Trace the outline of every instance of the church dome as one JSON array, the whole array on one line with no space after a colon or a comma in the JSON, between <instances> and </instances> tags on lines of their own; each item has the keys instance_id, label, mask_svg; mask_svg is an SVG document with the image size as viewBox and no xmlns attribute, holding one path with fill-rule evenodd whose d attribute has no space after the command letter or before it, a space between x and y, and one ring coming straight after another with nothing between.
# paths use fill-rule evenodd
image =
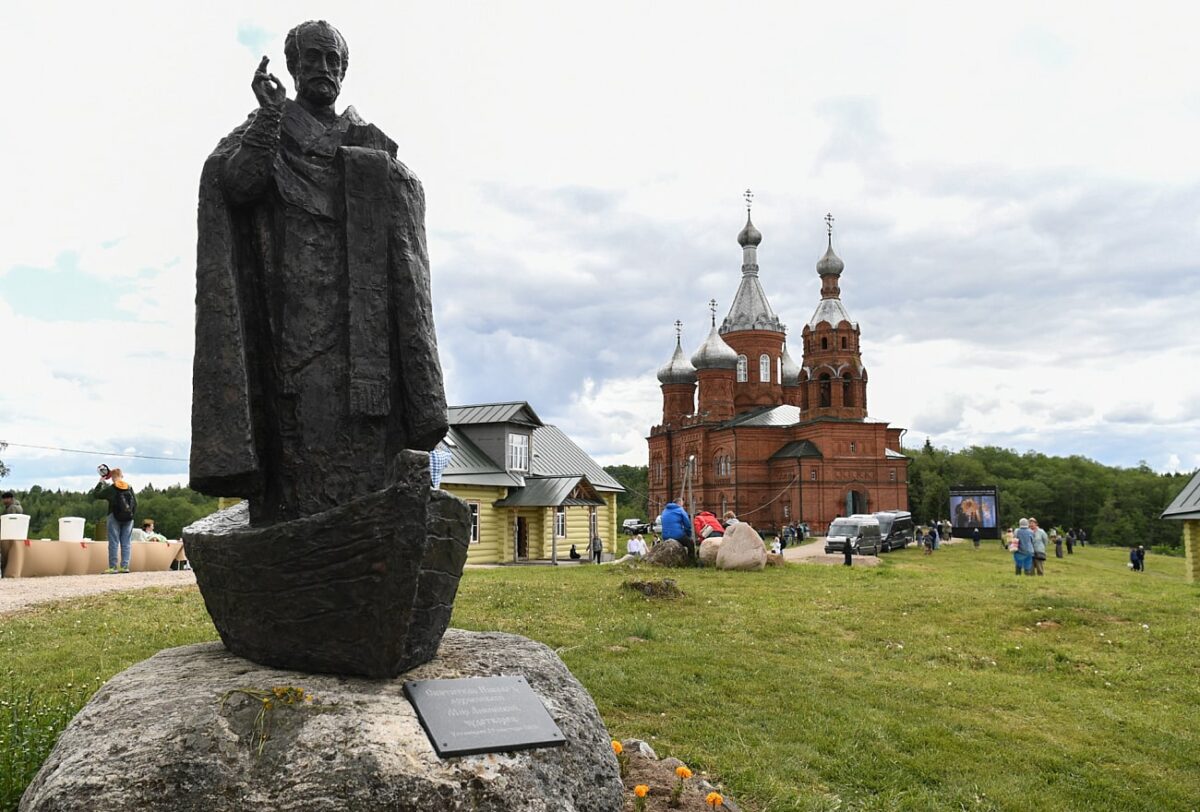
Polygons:
<instances>
[{"instance_id":1,"label":"church dome","mask_svg":"<svg viewBox=\"0 0 1200 812\"><path fill-rule=\"evenodd\" d=\"M708 337L692 357L691 364L697 369L736 369L738 361L738 353L725 342L714 323Z\"/></svg>"},{"instance_id":2,"label":"church dome","mask_svg":"<svg viewBox=\"0 0 1200 812\"><path fill-rule=\"evenodd\" d=\"M783 349L781 361L781 374L783 386L798 386L801 369L797 363L792 359L785 344Z\"/></svg>"},{"instance_id":3,"label":"church dome","mask_svg":"<svg viewBox=\"0 0 1200 812\"><path fill-rule=\"evenodd\" d=\"M830 275L840 275L844 269L844 263L836 254L830 244L827 250L818 262L816 267L819 275L823 276Z\"/></svg>"},{"instance_id":4,"label":"church dome","mask_svg":"<svg viewBox=\"0 0 1200 812\"><path fill-rule=\"evenodd\" d=\"M747 220L746 224L739 233L737 239L738 243L743 247L757 247L761 242L762 238L762 234L752 223L748 212Z\"/></svg>"},{"instance_id":5,"label":"church dome","mask_svg":"<svg viewBox=\"0 0 1200 812\"><path fill-rule=\"evenodd\" d=\"M696 371L692 364L684 357L679 337L677 337L677 344L671 359L658 370L657 377L662 385L680 384L693 384L697 381Z\"/></svg>"}]
</instances>

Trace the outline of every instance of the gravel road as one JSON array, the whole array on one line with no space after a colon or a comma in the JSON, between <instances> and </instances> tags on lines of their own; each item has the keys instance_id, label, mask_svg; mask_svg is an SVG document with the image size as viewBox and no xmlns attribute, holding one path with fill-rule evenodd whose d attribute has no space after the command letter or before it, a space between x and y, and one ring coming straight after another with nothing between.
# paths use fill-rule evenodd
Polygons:
<instances>
[{"instance_id":1,"label":"gravel road","mask_svg":"<svg viewBox=\"0 0 1200 812\"><path fill-rule=\"evenodd\" d=\"M180 587L196 585L193 571L163 571L159 572L137 572L125 574L58 576L27 578L0 578L0 615L13 612L37 604L108 592L161 586Z\"/></svg>"}]
</instances>

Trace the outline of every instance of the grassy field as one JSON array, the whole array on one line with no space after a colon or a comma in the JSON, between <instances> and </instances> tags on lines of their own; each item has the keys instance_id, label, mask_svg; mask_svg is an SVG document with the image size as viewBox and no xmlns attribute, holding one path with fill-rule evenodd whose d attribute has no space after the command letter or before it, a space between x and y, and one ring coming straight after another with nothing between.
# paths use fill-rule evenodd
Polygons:
<instances>
[{"instance_id":1,"label":"grassy field","mask_svg":"<svg viewBox=\"0 0 1200 812\"><path fill-rule=\"evenodd\" d=\"M1090 547L1063 561L1050 558L1045 579L1013 577L1010 557L994 543L977 552L958 544L927 558L914 549L890 554L877 569L798 565L752 574L691 570L674 574L688 596L675 602L651 601L619 587L630 571L615 567L509 568L468 571L456 605L455 626L520 633L554 646L594 697L614 737L638 736L720 779L746 810L1142 810L1197 809L1200 791L1200 588L1183 583L1183 560L1152 556L1145 575L1128 572L1124 551ZM0 719L0 808L12 805L58 728L101 681L160 648L215 637L196 592L140 593L88 599L0 618Z\"/></svg>"}]
</instances>

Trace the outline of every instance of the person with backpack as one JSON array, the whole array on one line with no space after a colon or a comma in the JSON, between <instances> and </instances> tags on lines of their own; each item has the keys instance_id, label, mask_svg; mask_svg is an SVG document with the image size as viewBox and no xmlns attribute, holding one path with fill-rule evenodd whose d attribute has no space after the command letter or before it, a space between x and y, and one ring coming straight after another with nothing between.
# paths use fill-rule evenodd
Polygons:
<instances>
[{"instance_id":1,"label":"person with backpack","mask_svg":"<svg viewBox=\"0 0 1200 812\"><path fill-rule=\"evenodd\" d=\"M102 499L108 502L109 510L107 518L108 558L108 568L104 574L126 573L130 572L131 540L134 517L137 505L137 500L132 488L123 478L122 472L120 468L109 469L102 465L99 470L102 478L92 493L93 499ZM120 555L120 561L118 566L118 551Z\"/></svg>"}]
</instances>

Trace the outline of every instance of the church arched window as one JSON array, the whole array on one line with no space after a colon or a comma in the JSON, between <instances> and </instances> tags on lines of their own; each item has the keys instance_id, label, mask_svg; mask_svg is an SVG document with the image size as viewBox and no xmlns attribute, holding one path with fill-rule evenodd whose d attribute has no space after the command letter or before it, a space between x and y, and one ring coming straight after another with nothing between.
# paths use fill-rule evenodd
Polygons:
<instances>
[{"instance_id":1,"label":"church arched window","mask_svg":"<svg viewBox=\"0 0 1200 812\"><path fill-rule=\"evenodd\" d=\"M853 383L850 374L846 373L843 377L843 405L848 406L854 406L853 389Z\"/></svg>"},{"instance_id":2,"label":"church arched window","mask_svg":"<svg viewBox=\"0 0 1200 812\"><path fill-rule=\"evenodd\" d=\"M770 356L766 354L762 354L760 357L759 381L763 383L770 383L771 379L771 367Z\"/></svg>"},{"instance_id":3,"label":"church arched window","mask_svg":"<svg viewBox=\"0 0 1200 812\"><path fill-rule=\"evenodd\" d=\"M845 350L846 348L847 350L847 338L842 336L841 341L841 349Z\"/></svg>"},{"instance_id":4,"label":"church arched window","mask_svg":"<svg viewBox=\"0 0 1200 812\"><path fill-rule=\"evenodd\" d=\"M827 407L831 406L831 379L829 373L822 373L819 379L819 401L821 407Z\"/></svg>"},{"instance_id":5,"label":"church arched window","mask_svg":"<svg viewBox=\"0 0 1200 812\"><path fill-rule=\"evenodd\" d=\"M821 349L824 350L828 349L828 337L821 337Z\"/></svg>"},{"instance_id":6,"label":"church arched window","mask_svg":"<svg viewBox=\"0 0 1200 812\"><path fill-rule=\"evenodd\" d=\"M736 379L739 383L748 381L748 363L746 355L739 355L737 361L737 372Z\"/></svg>"}]
</instances>

